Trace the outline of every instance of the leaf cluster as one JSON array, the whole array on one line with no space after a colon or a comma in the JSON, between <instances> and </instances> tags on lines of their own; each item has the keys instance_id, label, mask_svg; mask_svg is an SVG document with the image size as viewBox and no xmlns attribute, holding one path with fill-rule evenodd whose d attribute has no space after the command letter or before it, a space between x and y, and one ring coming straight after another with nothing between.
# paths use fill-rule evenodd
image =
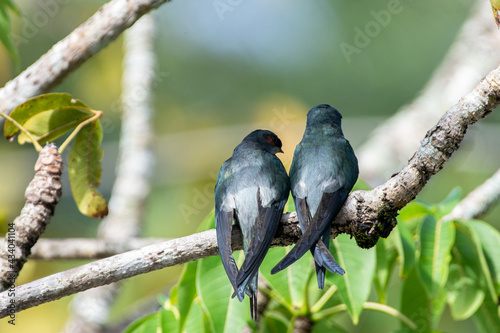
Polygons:
<instances>
[{"instance_id":1,"label":"leaf cluster","mask_svg":"<svg viewBox=\"0 0 500 333\"><path fill-rule=\"evenodd\" d=\"M346 271L344 276L328 274L324 291L317 288L312 257L307 255L283 272L272 276L269 271L286 253L288 249L280 247L270 249L260 269L260 273L266 283L260 289L270 299L258 328L250 319L249 306L246 299L242 304L236 299L230 299L231 287L219 257L210 257L186 264L179 281L172 289L168 298L160 297L161 309L138 320L129 326L126 332L130 333L156 331L160 332L240 332L247 326L258 332L292 332L295 318L307 316L314 324L313 331L347 332L338 324L340 313L347 313L354 325L358 324L361 313L365 310L380 311L401 321L397 332L429 332L437 330L444 309L448 306L454 320L463 320L473 316L479 332L500 331L497 300L500 293L500 232L484 222L480 220L443 222L442 218L459 202L461 194L459 190L455 190L442 202L435 205L414 201L401 211L395 231L386 239L380 239L374 248L367 250L359 248L347 235L341 235L331 241L331 249L335 258ZM400 280L400 302L397 309L387 304L388 286L393 284L394 280ZM201 230L214 227L214 217L212 212L202 224ZM243 261L243 254L239 252L234 254L237 261ZM376 295L377 302L369 301L370 294Z\"/></svg>"}]
</instances>

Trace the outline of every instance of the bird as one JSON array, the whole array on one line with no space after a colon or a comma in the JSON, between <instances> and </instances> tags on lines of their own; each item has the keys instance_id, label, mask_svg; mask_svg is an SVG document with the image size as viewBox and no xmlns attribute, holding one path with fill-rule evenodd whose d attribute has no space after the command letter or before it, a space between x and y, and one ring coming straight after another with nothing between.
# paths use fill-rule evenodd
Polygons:
<instances>
[{"instance_id":1,"label":"bird","mask_svg":"<svg viewBox=\"0 0 500 333\"><path fill-rule=\"evenodd\" d=\"M310 249L314 258L319 289L323 289L326 269L342 276L345 272L328 250L330 239L330 232L331 224L339 212L358 177L359 172L357 159L349 141L344 138L341 126L341 115L338 110L327 104L321 104L308 111L306 127L302 140L296 147L289 174L291 190L301 230L303 234L289 253L272 269L271 273L274 274L286 268L300 258Z\"/></svg>"},{"instance_id":2,"label":"bird","mask_svg":"<svg viewBox=\"0 0 500 333\"><path fill-rule=\"evenodd\" d=\"M290 187L287 172L276 154L282 151L282 142L272 131L259 129L249 133L234 150L232 156L223 163L218 175L215 188L215 218L218 247L223 266L234 290L232 297L237 296L240 302L244 299L245 294L249 296L251 318L257 321L257 302L258 270L271 244L282 216L283 210L289 196ZM233 226L233 222L241 228L243 239L243 247L245 258L239 270L232 255L231 242L231 234Z\"/></svg>"}]
</instances>

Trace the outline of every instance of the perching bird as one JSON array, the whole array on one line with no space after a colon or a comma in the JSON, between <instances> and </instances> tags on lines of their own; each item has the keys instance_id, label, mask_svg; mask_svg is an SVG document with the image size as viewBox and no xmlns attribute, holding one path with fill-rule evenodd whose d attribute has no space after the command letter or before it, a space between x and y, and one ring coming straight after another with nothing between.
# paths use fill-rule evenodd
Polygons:
<instances>
[{"instance_id":1,"label":"perching bird","mask_svg":"<svg viewBox=\"0 0 500 333\"><path fill-rule=\"evenodd\" d=\"M257 313L257 296L258 270L269 248L281 218L290 189L288 176L281 162L274 154L281 152L282 142L273 132L266 130L256 130L246 136L240 144L234 149L232 157L224 162L219 173L215 189L215 215L217 238L221 259L227 275L232 285L239 300L243 300L245 293L250 297L251 317L256 321ZM239 271L237 267L231 251L231 234L233 221L241 227L245 259Z\"/></svg>"},{"instance_id":2,"label":"perching bird","mask_svg":"<svg viewBox=\"0 0 500 333\"><path fill-rule=\"evenodd\" d=\"M300 258L309 250L314 256L319 289L324 289L325 269L343 275L344 271L335 260L329 251L330 230L331 224L340 210L358 177L358 166L357 159L349 142L344 138L341 126L341 114L334 108L326 104L322 104L311 109L307 116L307 125L301 142L297 145L290 171L290 179L291 189L301 229L303 234L293 249L272 269L271 273L274 274L287 267Z\"/></svg>"}]
</instances>

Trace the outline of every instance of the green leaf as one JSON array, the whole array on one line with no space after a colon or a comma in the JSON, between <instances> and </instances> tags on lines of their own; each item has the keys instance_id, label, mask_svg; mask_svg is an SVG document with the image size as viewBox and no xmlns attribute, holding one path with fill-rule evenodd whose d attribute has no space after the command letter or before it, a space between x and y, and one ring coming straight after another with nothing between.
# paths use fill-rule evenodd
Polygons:
<instances>
[{"instance_id":1,"label":"green leaf","mask_svg":"<svg viewBox=\"0 0 500 333\"><path fill-rule=\"evenodd\" d=\"M404 222L398 221L397 225L393 231L394 236L394 240L401 262L400 276L403 278L407 276L412 271L415 264L416 258L416 247L415 242L411 233Z\"/></svg>"},{"instance_id":2,"label":"green leaf","mask_svg":"<svg viewBox=\"0 0 500 333\"><path fill-rule=\"evenodd\" d=\"M271 275L270 271L279 261L285 257L287 250L285 247L273 247L275 248L270 248L260 267L260 272L261 276L265 279L273 291L279 302L290 308L292 304L292 298L289 286L290 286L288 279L289 276L287 272L288 269L291 269L292 265L286 270L278 272L277 274Z\"/></svg>"},{"instance_id":3,"label":"green leaf","mask_svg":"<svg viewBox=\"0 0 500 333\"><path fill-rule=\"evenodd\" d=\"M107 202L98 191L96 188L100 183L102 167L101 163L102 151L100 144L102 140L102 128L98 119L85 126L79 131L74 140L69 155L68 167L71 190L75 201L81 213L87 216L97 218L101 218L107 215L108 211Z\"/></svg>"},{"instance_id":4,"label":"green leaf","mask_svg":"<svg viewBox=\"0 0 500 333\"><path fill-rule=\"evenodd\" d=\"M199 260L196 277L196 283L198 295L201 301L202 307L207 314L213 332L226 332L230 333L235 332L240 332L250 318L250 311L248 297L245 297L244 302L240 303L237 298L230 299L232 292L232 288L221 262L220 257L216 256Z\"/></svg>"},{"instance_id":5,"label":"green leaf","mask_svg":"<svg viewBox=\"0 0 500 333\"><path fill-rule=\"evenodd\" d=\"M175 332L179 331L179 322L176 317L175 313L170 309L162 309L158 311L158 324L160 329L161 327L161 332ZM154 332L159 332L157 331L151 331Z\"/></svg>"},{"instance_id":6,"label":"green leaf","mask_svg":"<svg viewBox=\"0 0 500 333\"><path fill-rule=\"evenodd\" d=\"M476 325L478 329L478 333L483 333L500 332L500 317L499 308L498 304L494 302L488 297L486 297L484 302L473 317Z\"/></svg>"},{"instance_id":7,"label":"green leaf","mask_svg":"<svg viewBox=\"0 0 500 333\"><path fill-rule=\"evenodd\" d=\"M182 332L198 332L196 333L212 332L209 325L209 321L200 304L199 300L195 300L190 309L189 314L185 322Z\"/></svg>"},{"instance_id":8,"label":"green leaf","mask_svg":"<svg viewBox=\"0 0 500 333\"><path fill-rule=\"evenodd\" d=\"M144 316L144 317L138 319L128 326L122 333L143 333L156 332L159 324L159 320L158 313L156 312Z\"/></svg>"},{"instance_id":9,"label":"green leaf","mask_svg":"<svg viewBox=\"0 0 500 333\"><path fill-rule=\"evenodd\" d=\"M446 282L448 275L449 263L451 259L450 252L455 239L455 230L453 222L444 222L440 220L436 220L434 216L428 215L422 222L420 230L420 255L418 260L417 271L426 292L431 298L436 298Z\"/></svg>"},{"instance_id":10,"label":"green leaf","mask_svg":"<svg viewBox=\"0 0 500 333\"><path fill-rule=\"evenodd\" d=\"M430 302L423 287L415 269L409 273L407 278L404 281L401 293L401 312L404 314L413 322L418 326L417 332L430 332L431 326L431 317ZM410 332L409 327L401 320L401 327L404 328L402 332Z\"/></svg>"},{"instance_id":11,"label":"green leaf","mask_svg":"<svg viewBox=\"0 0 500 333\"><path fill-rule=\"evenodd\" d=\"M171 299L173 305L174 303L177 307L179 312L179 332L182 332L187 318L190 313L192 307L197 295L196 290L196 275L198 263L193 261L186 264L180 278L178 283L174 286L171 292Z\"/></svg>"},{"instance_id":12,"label":"green leaf","mask_svg":"<svg viewBox=\"0 0 500 333\"><path fill-rule=\"evenodd\" d=\"M482 251L484 252L485 259L487 263L491 277L492 283L496 291L496 295L500 295L500 232L489 224L478 220L473 220L467 222L472 230L476 233L481 244Z\"/></svg>"},{"instance_id":13,"label":"green leaf","mask_svg":"<svg viewBox=\"0 0 500 333\"><path fill-rule=\"evenodd\" d=\"M453 256L451 261L448 280L446 285L448 301L453 318L457 320L463 320L468 318L473 315L482 303L484 299L485 293L481 285L484 280L482 277L482 270L478 258L478 249L467 229L457 225L456 232L455 244L452 251Z\"/></svg>"},{"instance_id":14,"label":"green leaf","mask_svg":"<svg viewBox=\"0 0 500 333\"><path fill-rule=\"evenodd\" d=\"M66 93L51 93L37 96L30 99L18 106L11 112L10 116L20 124L24 126L30 119L37 116L42 113L51 111L60 110L53 118L50 113L40 118L39 123L34 119L29 126L38 131L44 128L47 129L47 133L38 133L38 137L50 132L50 137L54 140L56 134L61 135L70 129L76 118L82 117L83 113L89 116L93 114L91 109L79 100L75 99L70 95ZM4 125L4 134L7 139L11 139L19 130L12 122L6 121ZM62 120L57 118L62 116ZM65 125L64 121L68 121Z\"/></svg>"},{"instance_id":15,"label":"green leaf","mask_svg":"<svg viewBox=\"0 0 500 333\"><path fill-rule=\"evenodd\" d=\"M494 17L495 22L499 28L500 26L500 0L490 0Z\"/></svg>"},{"instance_id":16,"label":"green leaf","mask_svg":"<svg viewBox=\"0 0 500 333\"><path fill-rule=\"evenodd\" d=\"M379 298L380 303L386 303L386 295L388 283L390 278L393 266L397 258L397 253L394 248L389 245L391 241L390 239L386 239L380 238L375 247L376 255L376 271L374 277L375 284Z\"/></svg>"},{"instance_id":17,"label":"green leaf","mask_svg":"<svg viewBox=\"0 0 500 333\"><path fill-rule=\"evenodd\" d=\"M359 316L370 293L373 277L375 272L376 256L374 247L368 250L357 247L355 240L350 239L348 235L342 234L333 240L334 250L333 255L341 267L343 267L346 273L342 276L335 274L327 274L328 281L337 286L340 297L345 304L355 326L359 321Z\"/></svg>"},{"instance_id":18,"label":"green leaf","mask_svg":"<svg viewBox=\"0 0 500 333\"><path fill-rule=\"evenodd\" d=\"M24 123L23 127L31 133L37 140L41 144L54 140L69 131L75 128L79 124L92 116L89 112L84 112L74 108L62 108L58 109L46 111L33 116ZM26 134L21 132L18 137L19 144L23 144L31 141Z\"/></svg>"},{"instance_id":19,"label":"green leaf","mask_svg":"<svg viewBox=\"0 0 500 333\"><path fill-rule=\"evenodd\" d=\"M401 210L398 217L399 218L404 222L407 222L407 220L415 218L421 218L425 215L433 213L432 208L432 207L422 202L412 201L402 209Z\"/></svg>"},{"instance_id":20,"label":"green leaf","mask_svg":"<svg viewBox=\"0 0 500 333\"><path fill-rule=\"evenodd\" d=\"M461 188L457 187L455 187L448 195L443 201L436 205L436 210L435 214L437 218L440 218L448 214L449 214L462 198L462 192Z\"/></svg>"},{"instance_id":21,"label":"green leaf","mask_svg":"<svg viewBox=\"0 0 500 333\"><path fill-rule=\"evenodd\" d=\"M14 45L11 34L10 14L9 11L10 10L17 14L19 13L18 10L13 3L9 0L0 0L0 40L14 60L17 65L19 61L19 57Z\"/></svg>"}]
</instances>

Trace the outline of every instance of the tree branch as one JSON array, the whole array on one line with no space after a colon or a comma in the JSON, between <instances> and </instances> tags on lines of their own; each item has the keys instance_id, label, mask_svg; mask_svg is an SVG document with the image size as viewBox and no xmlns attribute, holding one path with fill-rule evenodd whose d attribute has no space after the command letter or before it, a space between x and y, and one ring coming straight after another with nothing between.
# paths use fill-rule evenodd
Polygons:
<instances>
[{"instance_id":1,"label":"tree branch","mask_svg":"<svg viewBox=\"0 0 500 333\"><path fill-rule=\"evenodd\" d=\"M0 91L0 112L8 113L18 105L30 98L49 91L64 79L70 73L76 69L88 59L101 50L114 40L125 30L134 24L141 16L164 3L168 0L113 0L102 6L96 13L67 36L56 44L45 54L15 78L7 83Z\"/></svg>"},{"instance_id":2,"label":"tree branch","mask_svg":"<svg viewBox=\"0 0 500 333\"><path fill-rule=\"evenodd\" d=\"M50 220L59 201L62 194L62 185L61 181L62 167L62 159L58 152L57 148L53 143L49 143L40 151L38 159L35 165L35 174L33 180L29 183L25 194L26 202L20 214L13 222L8 225L9 229L5 236L4 246L0 249L0 291L8 289L13 285L20 271L28 259L31 249L44 231Z\"/></svg>"},{"instance_id":3,"label":"tree branch","mask_svg":"<svg viewBox=\"0 0 500 333\"><path fill-rule=\"evenodd\" d=\"M357 151L360 169L360 178L374 186L379 185L393 173L405 165L412 154L419 145L419 141L428 129L439 120L442 110L447 109L473 88L475 83L481 79L492 68L500 63L500 45L499 32L496 26L491 23L491 5L486 1L476 1L469 17L464 23L454 42L439 66L435 70L419 96L409 104L403 107L395 114L373 131L371 135Z\"/></svg>"},{"instance_id":4,"label":"tree branch","mask_svg":"<svg viewBox=\"0 0 500 333\"><path fill-rule=\"evenodd\" d=\"M449 214L443 217L443 220L449 221L450 220L458 220L456 219L467 220L477 218L487 212L500 198L500 168L494 175L467 195L463 200L461 200Z\"/></svg>"},{"instance_id":5,"label":"tree branch","mask_svg":"<svg viewBox=\"0 0 500 333\"><path fill-rule=\"evenodd\" d=\"M395 217L400 209L410 202L425 185L429 178L440 170L460 144L469 125L484 117L500 104L500 66L487 75L473 90L443 115L438 124L428 131L419 148L404 169L385 183L370 191L355 191L348 198L332 227L332 238L340 233L352 234L360 247L372 247L380 236L387 237L395 224ZM218 254L215 229L203 232L121 254L59 273L16 287L16 296L15 311L19 311L88 289L114 282L140 274ZM283 246L296 242L301 233L298 227L295 213L284 214L272 246ZM0 297L0 317L7 317L10 300L7 292L1 292ZM241 249L241 233L236 227L232 234L234 250Z\"/></svg>"},{"instance_id":6,"label":"tree branch","mask_svg":"<svg viewBox=\"0 0 500 333\"><path fill-rule=\"evenodd\" d=\"M41 238L31 249L30 260L78 260L101 259L125 252L141 248L146 246L172 240L167 238L130 238L125 241L108 241L103 239L85 238L46 239ZM0 239L0 249L7 245L4 239Z\"/></svg>"}]
</instances>

